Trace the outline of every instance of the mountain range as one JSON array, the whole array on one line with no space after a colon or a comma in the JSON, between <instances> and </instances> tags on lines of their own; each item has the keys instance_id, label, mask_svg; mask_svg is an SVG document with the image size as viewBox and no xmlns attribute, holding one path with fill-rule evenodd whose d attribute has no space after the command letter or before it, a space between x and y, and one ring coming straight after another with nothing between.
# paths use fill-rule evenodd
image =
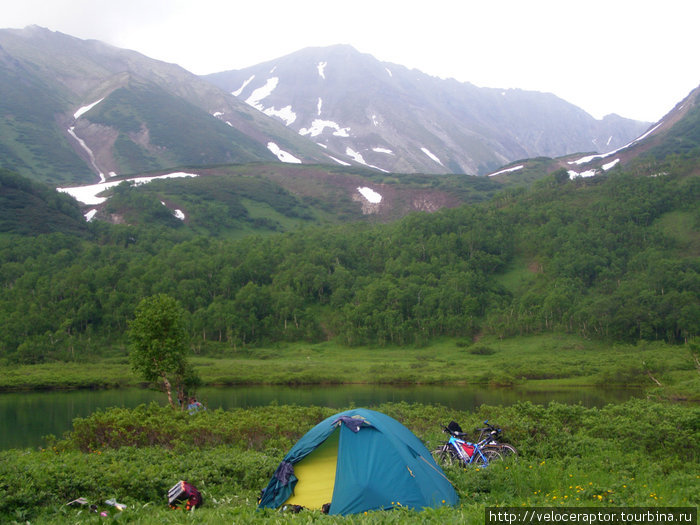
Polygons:
<instances>
[{"instance_id":1,"label":"mountain range","mask_svg":"<svg viewBox=\"0 0 700 525\"><path fill-rule=\"evenodd\" d=\"M32 25L22 30L0 29L0 137L0 166L57 185L69 182L94 182L97 176L103 179L117 175L138 173L184 165L207 165L277 160L279 152L291 149L296 157L306 162L326 162L327 158L319 148L279 123L178 66L150 59L136 52L116 48L98 41L79 39Z\"/></svg>"},{"instance_id":2,"label":"mountain range","mask_svg":"<svg viewBox=\"0 0 700 525\"><path fill-rule=\"evenodd\" d=\"M91 182L188 166L213 166L258 162L320 164L366 167L378 172L486 174L511 161L525 157L558 156L580 151L602 153L626 144L643 133L649 125L612 115L599 120L553 95L526 91L479 88L471 84L435 78L402 66L381 62L348 46L307 49L251 68L199 77L178 66L154 60L135 52L33 26L23 29L0 29L0 166L55 186Z\"/></svg>"},{"instance_id":3,"label":"mountain range","mask_svg":"<svg viewBox=\"0 0 700 525\"><path fill-rule=\"evenodd\" d=\"M555 157L577 152L605 152L621 147L644 132L650 124L610 115L598 121L581 109L551 94L515 89L484 88L450 79L441 79L395 64L380 61L347 45L308 48L277 59L244 69L208 75L204 78L320 145L334 156L346 155L365 165L388 172L458 173L485 174L513 160L539 156Z\"/></svg>"}]
</instances>

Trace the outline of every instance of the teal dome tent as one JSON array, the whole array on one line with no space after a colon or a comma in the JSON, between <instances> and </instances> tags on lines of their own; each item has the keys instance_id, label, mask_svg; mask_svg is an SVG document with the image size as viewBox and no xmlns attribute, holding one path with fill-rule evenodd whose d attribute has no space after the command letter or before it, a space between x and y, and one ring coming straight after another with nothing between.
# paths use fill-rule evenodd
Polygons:
<instances>
[{"instance_id":1,"label":"teal dome tent","mask_svg":"<svg viewBox=\"0 0 700 525\"><path fill-rule=\"evenodd\" d=\"M297 505L311 509L322 509L325 505L329 514L352 514L371 510L390 509L398 506L419 509L457 504L459 499L453 487L422 442L402 424L387 415L374 411L360 408L339 413L326 419L314 427L297 442L283 459L262 495L259 507L277 508L283 505Z\"/></svg>"}]
</instances>

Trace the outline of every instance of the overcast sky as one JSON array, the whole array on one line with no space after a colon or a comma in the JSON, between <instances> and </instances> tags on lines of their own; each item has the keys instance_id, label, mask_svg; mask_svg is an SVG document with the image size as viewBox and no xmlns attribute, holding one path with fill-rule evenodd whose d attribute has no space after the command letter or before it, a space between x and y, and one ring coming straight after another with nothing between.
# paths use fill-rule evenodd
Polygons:
<instances>
[{"instance_id":1,"label":"overcast sky","mask_svg":"<svg viewBox=\"0 0 700 525\"><path fill-rule=\"evenodd\" d=\"M20 0L0 0L0 28L18 28L34 24L82 38L93 38L161 60L176 63L196 74L243 68L311 46L348 44L381 60L415 68L434 76L469 82L483 87L514 88L551 92L600 118L609 113L655 122L700 83L698 26L700 3L695 0L453 0L356 0L344 2L333 0Z\"/></svg>"}]
</instances>

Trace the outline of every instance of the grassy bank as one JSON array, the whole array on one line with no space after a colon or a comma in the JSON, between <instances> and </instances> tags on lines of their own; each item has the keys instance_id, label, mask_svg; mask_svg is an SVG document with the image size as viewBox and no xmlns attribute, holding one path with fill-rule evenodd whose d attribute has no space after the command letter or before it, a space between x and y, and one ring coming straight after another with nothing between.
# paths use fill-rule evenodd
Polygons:
<instances>
[{"instance_id":1,"label":"grassy bank","mask_svg":"<svg viewBox=\"0 0 700 525\"><path fill-rule=\"evenodd\" d=\"M420 512L404 509L340 518L309 511L296 515L255 511L255 501L289 447L312 426L335 411L319 407L274 406L262 408L204 412L191 417L152 404L132 410L112 409L75 422L72 434L40 451L11 451L0 453L0 518L3 523L95 523L104 518L64 504L80 496L97 504L114 519L131 523L308 523L316 520L329 523L482 523L485 506L696 506L700 500L698 465L700 454L700 407L635 400L598 409L556 404L545 406L522 403L507 407L483 407L475 412L458 412L439 406L388 404L372 407L401 421L431 448L443 438L439 427L454 418L469 430L487 418L504 428L506 438L522 452L517 460L493 464L484 470L451 468L445 472L461 496L458 507ZM166 508L166 490L180 479L188 479L204 493L205 505L191 514ZM102 503L111 497L129 506L122 514Z\"/></svg>"},{"instance_id":2,"label":"grassy bank","mask_svg":"<svg viewBox=\"0 0 700 525\"><path fill-rule=\"evenodd\" d=\"M543 386L612 385L638 386L653 389L655 394L677 399L700 399L700 378L689 348L654 342L635 345L611 345L567 335L544 335L507 339L485 338L477 342L450 339L434 342L425 347L349 348L332 343L310 344L298 343L274 347L233 350L227 347L212 347L207 354L191 358L205 385L370 383L383 384L488 384L499 386L530 384ZM52 363L22 366L6 366L0 378L0 390L107 388L139 385L139 379L132 373L127 357L115 357L84 363Z\"/></svg>"}]
</instances>

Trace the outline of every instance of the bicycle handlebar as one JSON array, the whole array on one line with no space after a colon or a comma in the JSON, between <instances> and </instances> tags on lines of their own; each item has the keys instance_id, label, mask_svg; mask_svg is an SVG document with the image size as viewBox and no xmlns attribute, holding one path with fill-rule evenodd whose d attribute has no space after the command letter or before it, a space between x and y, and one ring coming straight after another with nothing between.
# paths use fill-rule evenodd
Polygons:
<instances>
[{"instance_id":1,"label":"bicycle handlebar","mask_svg":"<svg viewBox=\"0 0 700 525\"><path fill-rule=\"evenodd\" d=\"M499 428L494 427L492 424L488 423L488 421L483 421L486 426L485 428L476 428L475 431L481 432L483 433L488 431L489 432L500 434L502 430Z\"/></svg>"}]
</instances>

